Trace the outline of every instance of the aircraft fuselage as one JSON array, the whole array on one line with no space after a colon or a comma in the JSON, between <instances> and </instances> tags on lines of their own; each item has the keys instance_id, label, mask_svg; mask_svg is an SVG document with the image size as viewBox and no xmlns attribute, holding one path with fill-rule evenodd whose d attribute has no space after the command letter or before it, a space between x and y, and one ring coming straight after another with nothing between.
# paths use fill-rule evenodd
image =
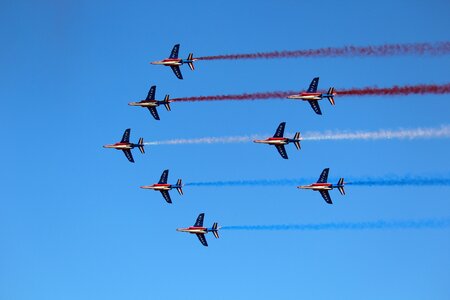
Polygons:
<instances>
[{"instance_id":1,"label":"aircraft fuselage","mask_svg":"<svg viewBox=\"0 0 450 300\"><path fill-rule=\"evenodd\" d=\"M157 107L162 104L165 104L173 102L172 100L167 101L149 100L143 100L139 102L131 102L127 105L133 106L148 107Z\"/></svg>"},{"instance_id":2,"label":"aircraft fuselage","mask_svg":"<svg viewBox=\"0 0 450 300\"><path fill-rule=\"evenodd\" d=\"M153 184L151 185L145 186L141 186L141 188L146 189L152 189L156 191L168 191L175 187L170 184Z\"/></svg>"},{"instance_id":3,"label":"aircraft fuselage","mask_svg":"<svg viewBox=\"0 0 450 300\"><path fill-rule=\"evenodd\" d=\"M264 140L254 140L254 143L259 143L273 145L285 145L289 143L290 141L290 139L286 138L278 138L272 137Z\"/></svg>"},{"instance_id":4,"label":"aircraft fuselage","mask_svg":"<svg viewBox=\"0 0 450 300\"><path fill-rule=\"evenodd\" d=\"M309 185L303 186L298 186L299 189L307 189L319 191L322 190L331 190L335 187L330 183L314 183Z\"/></svg>"},{"instance_id":5,"label":"aircraft fuselage","mask_svg":"<svg viewBox=\"0 0 450 300\"><path fill-rule=\"evenodd\" d=\"M291 95L286 98L291 99L295 99L307 101L314 100L321 100L327 95L325 95L321 93L300 93L302 94L292 95Z\"/></svg>"},{"instance_id":6,"label":"aircraft fuselage","mask_svg":"<svg viewBox=\"0 0 450 300\"><path fill-rule=\"evenodd\" d=\"M160 105L157 100L143 100L139 102L131 102L127 105L133 106L148 107L156 107Z\"/></svg>"},{"instance_id":7,"label":"aircraft fuselage","mask_svg":"<svg viewBox=\"0 0 450 300\"><path fill-rule=\"evenodd\" d=\"M174 66L180 66L186 63L192 63L196 61L197 59L188 60L177 58L173 59L169 58L167 59L163 59L165 60L151 62L151 64L155 65Z\"/></svg>"},{"instance_id":8,"label":"aircraft fuselage","mask_svg":"<svg viewBox=\"0 0 450 300\"><path fill-rule=\"evenodd\" d=\"M204 227L200 227L190 226L192 227L184 228L177 228L176 231L183 232L187 232L193 234L205 234L209 232L208 228Z\"/></svg>"},{"instance_id":9,"label":"aircraft fuselage","mask_svg":"<svg viewBox=\"0 0 450 300\"><path fill-rule=\"evenodd\" d=\"M179 66L183 64L183 60L178 58L174 59L172 59L168 58L170 59L163 59L165 60L151 62L151 64L156 65L174 66Z\"/></svg>"},{"instance_id":10,"label":"aircraft fuselage","mask_svg":"<svg viewBox=\"0 0 450 300\"><path fill-rule=\"evenodd\" d=\"M132 149L134 148L134 144L130 143L116 143L114 144L105 145L102 147L106 148L110 148L120 150L127 150Z\"/></svg>"}]
</instances>

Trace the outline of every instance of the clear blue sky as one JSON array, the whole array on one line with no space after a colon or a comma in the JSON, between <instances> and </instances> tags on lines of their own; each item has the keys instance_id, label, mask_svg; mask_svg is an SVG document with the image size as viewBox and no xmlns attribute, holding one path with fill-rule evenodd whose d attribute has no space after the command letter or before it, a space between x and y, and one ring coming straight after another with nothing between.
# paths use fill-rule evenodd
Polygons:
<instances>
[{"instance_id":1,"label":"clear blue sky","mask_svg":"<svg viewBox=\"0 0 450 300\"><path fill-rule=\"evenodd\" d=\"M101 146L119 140L125 128L132 128L131 138L134 142L141 136L148 140L273 132L280 121L286 121L288 132L337 129L357 130L448 125L450 110L449 96L373 97L336 98L336 107L322 102L323 117L315 116L307 104L287 101L200 103L173 103L171 112L160 109L161 122L154 121L147 111L126 104L144 98L150 85L157 84L157 97L202 95L281 90L304 90L313 76L321 76L320 88L448 82L450 78L450 57L335 58L228 61L199 61L194 72L183 66L184 81L177 80L169 69L147 63L167 57L174 43L181 43L180 55L208 55L352 45L450 41L449 1L381 1L367 3L360 1L76 1L4 1L0 6L0 64L2 144L0 231L0 299L197 299L450 299L450 236L448 230L276 232L224 231L218 241L208 236L210 247L202 247L195 237L176 232L174 228L193 224L198 213L205 212L207 226L216 221L224 225L285 224L439 217L450 215L449 187L348 187L345 198L332 191L335 205L326 205L318 194L289 187L186 187L183 198L172 192L173 205L167 205L158 193L138 188L157 181L163 169L170 169L170 181L264 179L317 177L324 167L330 167L332 178L395 175L449 175L450 140L305 142L300 152L288 146L289 160L283 161L271 147L253 144L149 146L145 156L134 150L135 164L128 163L122 153Z\"/></svg>"}]
</instances>

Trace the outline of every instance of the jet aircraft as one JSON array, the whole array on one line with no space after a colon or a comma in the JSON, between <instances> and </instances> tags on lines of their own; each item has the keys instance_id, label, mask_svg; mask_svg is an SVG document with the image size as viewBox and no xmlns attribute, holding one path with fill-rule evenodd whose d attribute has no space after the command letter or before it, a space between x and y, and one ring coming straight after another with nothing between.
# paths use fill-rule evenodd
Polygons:
<instances>
[{"instance_id":1,"label":"jet aircraft","mask_svg":"<svg viewBox=\"0 0 450 300\"><path fill-rule=\"evenodd\" d=\"M291 99L297 99L305 101L308 101L312 108L316 114L322 115L322 113L319 105L318 100L322 100L323 98L327 98L332 105L335 105L334 96L336 95L335 90L332 86L327 93L318 93L317 90L319 81L319 77L315 77L311 82L307 92L303 92L295 95L291 95L286 98Z\"/></svg>"},{"instance_id":2,"label":"jet aircraft","mask_svg":"<svg viewBox=\"0 0 450 300\"><path fill-rule=\"evenodd\" d=\"M325 168L322 172L317 182L309 185L303 186L299 186L296 188L303 189L310 189L315 191L319 191L322 196L324 199L328 204L332 204L332 201L328 191L337 188L341 194L341 195L345 195L344 184L344 178L340 178L337 184L336 185L330 184L332 183L327 183L329 168Z\"/></svg>"},{"instance_id":3,"label":"jet aircraft","mask_svg":"<svg viewBox=\"0 0 450 300\"><path fill-rule=\"evenodd\" d=\"M212 227L210 228L203 227L204 213L200 213L194 225L186 228L180 228L176 229L177 231L182 232L187 232L192 234L196 234L199 240L204 246L208 246L205 236L208 232L212 232L215 238L219 238L218 230L220 229L217 222L213 223Z\"/></svg>"},{"instance_id":4,"label":"jet aircraft","mask_svg":"<svg viewBox=\"0 0 450 300\"><path fill-rule=\"evenodd\" d=\"M284 159L288 159L288 156L286 151L284 145L291 143L291 142L295 144L295 145L298 150L301 148L300 145L300 141L302 140L300 136L300 132L295 133L294 138L292 139L287 138L283 137L286 122L281 122L283 123L280 123L273 137L270 137L264 140L254 140L255 143L261 143L265 144L274 145L277 149L280 154Z\"/></svg>"},{"instance_id":5,"label":"jet aircraft","mask_svg":"<svg viewBox=\"0 0 450 300\"><path fill-rule=\"evenodd\" d=\"M119 150L122 150L127 158L130 162L134 163L134 160L131 151L133 148L137 147L143 155L145 153L144 146L143 138L140 138L137 144L131 143L129 142L130 136L130 129L126 129L120 142L113 144L104 145L103 147L106 148L111 148Z\"/></svg>"},{"instance_id":6,"label":"jet aircraft","mask_svg":"<svg viewBox=\"0 0 450 300\"><path fill-rule=\"evenodd\" d=\"M151 64L158 65L170 66L174 73L178 79L183 79L179 66L180 66L186 63L192 71L193 69L194 71L194 65L193 63L199 59L193 59L193 53L189 53L187 60L179 58L178 59L178 55L180 44L176 44L173 48L169 58L159 61L155 61L151 62Z\"/></svg>"},{"instance_id":7,"label":"jet aircraft","mask_svg":"<svg viewBox=\"0 0 450 300\"><path fill-rule=\"evenodd\" d=\"M177 183L173 185L174 184L169 184L167 183L169 170L164 170L158 183L150 185L145 186L141 186L142 189L152 189L156 191L160 191L163 197L166 201L167 202L171 204L172 203L171 198L169 192L170 190L175 188L181 196L182 194L183 196L182 184L182 180L178 179Z\"/></svg>"},{"instance_id":8,"label":"jet aircraft","mask_svg":"<svg viewBox=\"0 0 450 300\"><path fill-rule=\"evenodd\" d=\"M142 100L138 102L130 102L129 104L130 106L134 106L147 107L149 110L151 114L156 120L160 120L158 113L156 108L161 105L163 105L166 107L167 111L171 111L170 104L170 103L174 101L170 100L169 99L169 95L165 96L164 100L155 100L156 85L153 86L152 85L145 100Z\"/></svg>"}]
</instances>

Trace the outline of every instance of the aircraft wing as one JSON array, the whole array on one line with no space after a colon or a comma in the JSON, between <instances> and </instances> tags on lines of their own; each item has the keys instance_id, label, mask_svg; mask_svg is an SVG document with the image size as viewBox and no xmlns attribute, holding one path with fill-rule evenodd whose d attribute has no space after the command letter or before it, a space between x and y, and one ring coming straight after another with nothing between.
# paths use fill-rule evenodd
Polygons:
<instances>
[{"instance_id":1,"label":"aircraft wing","mask_svg":"<svg viewBox=\"0 0 450 300\"><path fill-rule=\"evenodd\" d=\"M326 183L328 178L329 168L325 168L322 172L318 179L317 183Z\"/></svg>"},{"instance_id":2,"label":"aircraft wing","mask_svg":"<svg viewBox=\"0 0 450 300\"><path fill-rule=\"evenodd\" d=\"M322 114L319 104L317 100L308 100L308 101L312 108L315 112L316 114L321 115L322 115Z\"/></svg>"},{"instance_id":3,"label":"aircraft wing","mask_svg":"<svg viewBox=\"0 0 450 300\"><path fill-rule=\"evenodd\" d=\"M124 133L122 138L121 143L129 143L130 133L130 129L126 129Z\"/></svg>"},{"instance_id":4,"label":"aircraft wing","mask_svg":"<svg viewBox=\"0 0 450 300\"><path fill-rule=\"evenodd\" d=\"M156 107L148 107L149 110L151 114L156 120L160 120L159 114L158 113Z\"/></svg>"},{"instance_id":5,"label":"aircraft wing","mask_svg":"<svg viewBox=\"0 0 450 300\"><path fill-rule=\"evenodd\" d=\"M148 93L146 100L154 100L155 98L156 86L154 85L153 87L152 85Z\"/></svg>"},{"instance_id":6,"label":"aircraft wing","mask_svg":"<svg viewBox=\"0 0 450 300\"><path fill-rule=\"evenodd\" d=\"M180 70L179 66L171 66L171 68L178 79L183 79L183 77Z\"/></svg>"},{"instance_id":7,"label":"aircraft wing","mask_svg":"<svg viewBox=\"0 0 450 300\"><path fill-rule=\"evenodd\" d=\"M332 204L332 201L328 191L326 190L323 190L319 191L323 198L328 204Z\"/></svg>"},{"instance_id":8,"label":"aircraft wing","mask_svg":"<svg viewBox=\"0 0 450 300\"><path fill-rule=\"evenodd\" d=\"M164 170L162 174L158 183L161 184L165 184L167 183L169 170L167 169L168 170Z\"/></svg>"},{"instance_id":9,"label":"aircraft wing","mask_svg":"<svg viewBox=\"0 0 450 300\"><path fill-rule=\"evenodd\" d=\"M178 55L180 44L176 44L176 46L175 44L171 52L170 57L171 59L178 58Z\"/></svg>"},{"instance_id":10,"label":"aircraft wing","mask_svg":"<svg viewBox=\"0 0 450 300\"><path fill-rule=\"evenodd\" d=\"M273 137L283 137L284 135L285 126L286 122L281 122L283 123L280 123Z\"/></svg>"},{"instance_id":11,"label":"aircraft wing","mask_svg":"<svg viewBox=\"0 0 450 300\"><path fill-rule=\"evenodd\" d=\"M131 150L127 149L122 151L124 152L124 153L127 158L130 162L134 163L134 160L132 155Z\"/></svg>"},{"instance_id":12,"label":"aircraft wing","mask_svg":"<svg viewBox=\"0 0 450 300\"><path fill-rule=\"evenodd\" d=\"M279 153L284 159L288 159L288 156L286 151L284 145L275 145L275 146L277 149Z\"/></svg>"},{"instance_id":13,"label":"aircraft wing","mask_svg":"<svg viewBox=\"0 0 450 300\"><path fill-rule=\"evenodd\" d=\"M196 234L198 238L203 245L207 247L208 245L204 234Z\"/></svg>"},{"instance_id":14,"label":"aircraft wing","mask_svg":"<svg viewBox=\"0 0 450 300\"><path fill-rule=\"evenodd\" d=\"M194 225L194 227L203 227L204 213L203 213L199 214L199 215Z\"/></svg>"},{"instance_id":15,"label":"aircraft wing","mask_svg":"<svg viewBox=\"0 0 450 300\"><path fill-rule=\"evenodd\" d=\"M317 78L314 78L311 82L309 87L307 91L309 93L313 93L317 92L318 85L319 81L319 77L315 77Z\"/></svg>"},{"instance_id":16,"label":"aircraft wing","mask_svg":"<svg viewBox=\"0 0 450 300\"><path fill-rule=\"evenodd\" d=\"M171 204L172 203L170 195L168 191L160 191L163 197L166 201L166 202Z\"/></svg>"}]
</instances>

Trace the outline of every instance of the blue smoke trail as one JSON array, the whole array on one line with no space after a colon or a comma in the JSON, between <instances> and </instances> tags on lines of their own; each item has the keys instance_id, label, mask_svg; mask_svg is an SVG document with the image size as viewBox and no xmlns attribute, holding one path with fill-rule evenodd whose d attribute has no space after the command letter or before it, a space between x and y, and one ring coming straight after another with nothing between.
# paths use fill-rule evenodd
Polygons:
<instances>
[{"instance_id":1,"label":"blue smoke trail","mask_svg":"<svg viewBox=\"0 0 450 300\"><path fill-rule=\"evenodd\" d=\"M435 219L407 220L400 220L386 221L382 220L369 222L335 222L327 223L307 224L263 225L252 225L224 226L220 228L223 230L241 230L264 231L282 231L287 230L308 231L331 230L374 230L397 229L433 229L446 228L450 226L450 217Z\"/></svg>"},{"instance_id":2,"label":"blue smoke trail","mask_svg":"<svg viewBox=\"0 0 450 300\"><path fill-rule=\"evenodd\" d=\"M423 177L399 177L395 178L371 178L360 180L356 180L349 182L344 183L348 185L369 186L412 186L410 185L417 186L450 186L450 178Z\"/></svg>"},{"instance_id":3,"label":"blue smoke trail","mask_svg":"<svg viewBox=\"0 0 450 300\"><path fill-rule=\"evenodd\" d=\"M243 186L290 186L298 184L301 182L307 180L297 179L281 179L275 180L263 179L258 180L242 180L220 181L216 181L194 182L186 183L185 186ZM315 180L310 179L311 182Z\"/></svg>"},{"instance_id":4,"label":"blue smoke trail","mask_svg":"<svg viewBox=\"0 0 450 300\"><path fill-rule=\"evenodd\" d=\"M416 176L412 177L408 176L402 177L387 177L373 178L369 177L364 179L356 179L349 182L345 182L346 185L361 186L450 186L450 178L446 177L424 177ZM186 183L185 186L213 186L217 187L224 186L292 186L314 182L318 179L316 178L301 178L297 179L272 179L244 180L216 181L203 181ZM334 180L328 180L331 182L337 182L338 178Z\"/></svg>"}]
</instances>

